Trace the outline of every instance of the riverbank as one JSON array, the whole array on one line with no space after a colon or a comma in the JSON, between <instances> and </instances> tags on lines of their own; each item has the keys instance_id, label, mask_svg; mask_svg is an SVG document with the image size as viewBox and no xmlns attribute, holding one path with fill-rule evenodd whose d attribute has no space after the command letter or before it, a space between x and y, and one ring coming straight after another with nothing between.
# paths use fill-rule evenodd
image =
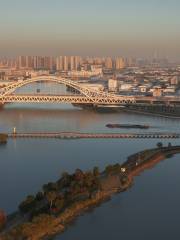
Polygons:
<instances>
[{"instance_id":1,"label":"riverbank","mask_svg":"<svg viewBox=\"0 0 180 240\"><path fill-rule=\"evenodd\" d=\"M6 134L4 134L0 133L0 144L6 144L8 139L8 135Z\"/></svg>"},{"instance_id":2,"label":"riverbank","mask_svg":"<svg viewBox=\"0 0 180 240\"><path fill-rule=\"evenodd\" d=\"M101 188L96 188L87 199L84 199L85 195L87 195L87 191L84 190L83 194L77 194L74 200L70 205L59 212L51 212L51 214L41 214L34 217L31 221L27 221L22 223L18 226L13 229L13 233L21 234L26 234L26 239L30 239L34 240L39 239L46 239L49 235L53 235L61 232L65 230L72 220L85 211L92 207L94 207L108 199L114 194L118 192L124 191L129 188L132 184L134 177L144 170L152 166L168 156L168 155L175 154L180 152L180 146L173 147L169 145L168 147L164 147L146 150L128 157L128 160L122 165L117 164L112 166L111 165L107 166L105 170L99 175L98 175L101 180ZM11 229L7 229L2 239L8 239L7 236L12 233ZM76 177L80 177L81 173L76 171ZM98 173L96 168L95 175ZM11 238L12 239L19 239L17 238Z\"/></svg>"},{"instance_id":3,"label":"riverbank","mask_svg":"<svg viewBox=\"0 0 180 240\"><path fill-rule=\"evenodd\" d=\"M173 110L173 112L163 111L162 112L161 108L153 109L149 107L150 108L146 108L148 109L141 107L143 108L133 107L125 107L127 108L123 108L122 111L129 113L134 113L144 115L157 116L166 118L179 119L180 119L180 108L178 109L178 113L176 113L176 110Z\"/></svg>"}]
</instances>

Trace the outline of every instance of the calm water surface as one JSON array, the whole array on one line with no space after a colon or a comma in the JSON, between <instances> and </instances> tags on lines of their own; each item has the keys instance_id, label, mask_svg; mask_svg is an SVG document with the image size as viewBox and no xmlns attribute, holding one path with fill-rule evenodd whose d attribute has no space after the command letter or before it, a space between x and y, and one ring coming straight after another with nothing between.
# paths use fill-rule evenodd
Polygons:
<instances>
[{"instance_id":1,"label":"calm water surface","mask_svg":"<svg viewBox=\"0 0 180 240\"><path fill-rule=\"evenodd\" d=\"M136 178L134 185L131 189L124 193L115 196L108 202L78 218L68 229L65 233L55 238L64 240L103 239L122 239L127 240L136 239L140 240L165 239L180 239L180 185L180 155L177 155L172 158L162 162L154 168L141 174L141 176ZM9 213L17 209L18 203L28 194L32 194L39 190L43 184L57 179L63 171L67 171L71 172L78 168L85 170L90 169L96 165L102 169L108 164L120 162L124 162L127 156L138 151L156 146L157 140L130 140L126 139L86 140L24 139L22 140L10 140L6 146L0 146L0 207ZM15 125L18 132L43 131L71 131L94 132L125 132L126 130L108 129L104 126L108 123L129 123L148 124L153 127L148 131L171 131L175 132L180 131L180 120L170 119L141 115L121 113L115 113L101 114L94 112L76 109L68 105L60 107L56 105L10 105L0 111L0 131L11 132ZM179 140L172 140L172 144L180 144ZM168 145L168 139L162 142ZM129 131L141 131L143 130L127 130Z\"/></svg>"}]
</instances>

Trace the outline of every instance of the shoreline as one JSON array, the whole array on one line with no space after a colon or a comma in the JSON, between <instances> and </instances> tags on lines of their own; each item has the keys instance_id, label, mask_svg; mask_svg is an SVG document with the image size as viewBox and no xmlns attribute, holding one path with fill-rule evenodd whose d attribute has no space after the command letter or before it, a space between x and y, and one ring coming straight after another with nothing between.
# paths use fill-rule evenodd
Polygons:
<instances>
[{"instance_id":1,"label":"shoreline","mask_svg":"<svg viewBox=\"0 0 180 240\"><path fill-rule=\"evenodd\" d=\"M107 201L109 201L113 195L118 194L125 191L132 186L133 179L131 179L127 186L120 190L119 189L115 189L108 192L107 191L103 191L99 192L97 196L92 199L89 199L85 201L79 202L78 202L74 204L68 208L57 217L53 219L50 225L49 229L44 229L34 236L30 236L27 240L38 240L42 239L47 240L53 239L53 237L62 233L72 224L72 222L76 220L76 218L84 214L92 209L94 209ZM2 232L2 240L6 240L6 232Z\"/></svg>"},{"instance_id":2,"label":"shoreline","mask_svg":"<svg viewBox=\"0 0 180 240\"><path fill-rule=\"evenodd\" d=\"M137 110L133 110L133 109L131 110L127 109L123 109L124 112L131 113L135 113L145 115L155 116L167 118L176 119L180 119L180 116L176 116L168 114L167 115L160 113L151 112L149 111L150 112L146 111L148 112L141 110L143 111Z\"/></svg>"}]
</instances>

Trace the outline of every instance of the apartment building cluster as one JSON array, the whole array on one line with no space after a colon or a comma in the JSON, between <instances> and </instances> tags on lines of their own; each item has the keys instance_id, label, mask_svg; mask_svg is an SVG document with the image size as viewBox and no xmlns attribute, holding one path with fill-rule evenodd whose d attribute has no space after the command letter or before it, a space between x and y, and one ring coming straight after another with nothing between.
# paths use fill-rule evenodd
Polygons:
<instances>
[{"instance_id":1,"label":"apartment building cluster","mask_svg":"<svg viewBox=\"0 0 180 240\"><path fill-rule=\"evenodd\" d=\"M62 71L75 70L79 70L84 67L86 71L87 70L93 65L101 65L101 67L109 69L123 69L123 68L128 66L132 66L136 64L136 59L130 58L116 57L118 58L104 57L91 57L69 56L60 56L56 57L48 56L20 56L14 59L8 58L0 59L0 68L4 68L25 69L40 69L53 70Z\"/></svg>"},{"instance_id":2,"label":"apartment building cluster","mask_svg":"<svg viewBox=\"0 0 180 240\"><path fill-rule=\"evenodd\" d=\"M120 71L127 67L131 67L136 65L136 59L119 57L115 58L107 57L91 57L69 56L60 56L56 57L46 56L20 56L14 59L5 58L0 60L0 79L6 80L10 80L13 78L16 80L24 77L41 75L42 74L48 74L53 73L61 75L65 77L78 78L87 78L95 76L101 77L105 74L112 74L116 71Z\"/></svg>"},{"instance_id":3,"label":"apartment building cluster","mask_svg":"<svg viewBox=\"0 0 180 240\"><path fill-rule=\"evenodd\" d=\"M180 68L176 67L177 68L161 68L157 69L149 68L136 68L129 70L126 71L122 74L116 74L114 78L108 80L108 88L109 92L114 92L119 94L128 95L133 95L154 96L158 97L163 96L173 96L180 95Z\"/></svg>"}]
</instances>

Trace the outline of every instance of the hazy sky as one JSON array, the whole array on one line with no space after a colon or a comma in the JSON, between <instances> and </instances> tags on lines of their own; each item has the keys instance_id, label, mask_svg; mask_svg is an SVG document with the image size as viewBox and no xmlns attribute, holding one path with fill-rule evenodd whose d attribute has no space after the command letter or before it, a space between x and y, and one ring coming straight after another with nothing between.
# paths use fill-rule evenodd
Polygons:
<instances>
[{"instance_id":1,"label":"hazy sky","mask_svg":"<svg viewBox=\"0 0 180 240\"><path fill-rule=\"evenodd\" d=\"M155 51L161 56L168 56L174 58L180 58L180 0L0 0L0 55L36 55L41 54L46 55L59 55L64 54L71 55L75 54L84 55L110 55L114 56L118 55L131 56L152 56Z\"/></svg>"}]
</instances>

